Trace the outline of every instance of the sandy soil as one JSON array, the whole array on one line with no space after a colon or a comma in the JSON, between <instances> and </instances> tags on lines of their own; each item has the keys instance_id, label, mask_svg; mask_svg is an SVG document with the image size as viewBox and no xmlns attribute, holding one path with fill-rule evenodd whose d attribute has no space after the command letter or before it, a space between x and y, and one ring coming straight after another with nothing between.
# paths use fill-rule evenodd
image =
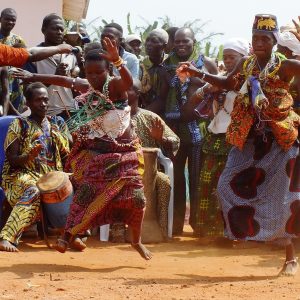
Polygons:
<instances>
[{"instance_id":1,"label":"sandy soil","mask_svg":"<svg viewBox=\"0 0 300 300\"><path fill-rule=\"evenodd\" d=\"M199 240L186 233L184 237L175 239L169 243L156 244L148 246L155 255L151 261L146 262L127 244L116 244L100 242L96 236L88 240L88 249L81 253L71 251L61 254L47 248L43 241L26 239L20 246L20 253L0 253L0 299L79 299L183 299L300 299L300 270L297 276L285 278L277 277L284 260L283 251L271 251L269 246L261 244L259 248L245 249L222 248L214 246L206 246L200 245Z\"/></svg>"}]
</instances>

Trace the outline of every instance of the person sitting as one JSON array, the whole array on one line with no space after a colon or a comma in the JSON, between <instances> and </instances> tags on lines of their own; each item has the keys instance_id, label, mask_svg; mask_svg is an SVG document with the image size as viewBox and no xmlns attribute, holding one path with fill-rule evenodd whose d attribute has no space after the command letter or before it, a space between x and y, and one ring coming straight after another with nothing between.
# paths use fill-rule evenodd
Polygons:
<instances>
[{"instance_id":1,"label":"person sitting","mask_svg":"<svg viewBox=\"0 0 300 300\"><path fill-rule=\"evenodd\" d=\"M11 252L18 252L17 245L24 229L33 223L38 218L40 207L40 194L36 184L37 180L43 175L53 170L62 171L64 163L69 153L69 136L68 129L62 118L58 117L50 117L46 116L48 105L48 93L46 87L41 83L37 82L29 85L25 91L25 95L28 105L31 110L31 115L26 118L16 118L9 127L4 146L6 157L4 164L2 175L2 185L8 202L11 206L12 210L8 219L0 234L0 250Z\"/></svg>"},{"instance_id":2,"label":"person sitting","mask_svg":"<svg viewBox=\"0 0 300 300\"><path fill-rule=\"evenodd\" d=\"M138 107L139 99L141 92L141 82L138 80L134 80L132 88L128 92L128 99L131 110L131 117L136 127L137 134L143 147L152 148L160 148L164 154L166 156L172 159L178 150L180 141L176 134L172 131L158 115L150 111ZM168 216L168 208L170 197L170 180L167 175L159 171L157 175L156 186L156 191L158 203L157 204L157 218L164 238L167 238Z\"/></svg>"},{"instance_id":3,"label":"person sitting","mask_svg":"<svg viewBox=\"0 0 300 300\"><path fill-rule=\"evenodd\" d=\"M85 73L90 86L88 92L76 98L83 105L74 116L68 122L74 137L74 145L67 161L66 167L73 173L72 181L76 189L67 222L63 239L57 239L56 249L62 253L66 251L69 243L74 239L75 235L87 229L108 223L123 222L132 230L132 247L146 260L151 258L152 254L141 242L141 229L145 208L145 199L142 181L143 167L143 159L142 150L130 121L130 109L127 103L127 90L132 86L132 77L119 54L117 43L106 36L102 41L107 52L100 54L98 50L90 50L85 57ZM119 71L120 77L109 77L109 60Z\"/></svg>"}]
</instances>

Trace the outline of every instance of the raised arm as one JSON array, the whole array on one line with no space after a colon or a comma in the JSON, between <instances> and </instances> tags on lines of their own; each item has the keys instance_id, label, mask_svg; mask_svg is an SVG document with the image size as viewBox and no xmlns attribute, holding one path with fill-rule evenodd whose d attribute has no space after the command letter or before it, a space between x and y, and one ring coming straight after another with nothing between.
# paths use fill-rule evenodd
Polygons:
<instances>
[{"instance_id":1,"label":"raised arm","mask_svg":"<svg viewBox=\"0 0 300 300\"><path fill-rule=\"evenodd\" d=\"M118 94L122 94L124 93L132 86L133 82L132 76L131 74L125 65L123 60L119 55L118 49L115 41L111 41L109 38L105 37L103 41L105 50L108 52L99 54L105 59L110 62L112 62L117 69L118 69L120 76L121 77L116 77L113 84Z\"/></svg>"},{"instance_id":2,"label":"raised arm","mask_svg":"<svg viewBox=\"0 0 300 300\"><path fill-rule=\"evenodd\" d=\"M67 76L44 74L32 73L22 69L16 68L11 73L14 78L18 78L24 81L25 82L41 82L45 84L52 85L62 86L68 88L70 88L83 93L87 91L89 87L89 84L87 80L78 77L76 78L67 77Z\"/></svg>"}]
</instances>

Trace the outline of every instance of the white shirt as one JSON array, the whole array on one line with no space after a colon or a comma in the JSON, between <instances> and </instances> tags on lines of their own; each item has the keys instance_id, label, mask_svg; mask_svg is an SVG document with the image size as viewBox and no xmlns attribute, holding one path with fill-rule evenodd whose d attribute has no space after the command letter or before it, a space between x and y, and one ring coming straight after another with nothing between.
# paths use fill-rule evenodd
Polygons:
<instances>
[{"instance_id":1,"label":"white shirt","mask_svg":"<svg viewBox=\"0 0 300 300\"><path fill-rule=\"evenodd\" d=\"M49 106L47 114L52 115L56 115L66 110L75 109L75 103L71 89L59 86L54 85L50 85L47 89L49 94ZM59 63L64 63L68 64L67 72L70 72L77 64L76 57L72 54L57 54L41 61L39 61L34 63L37 69L37 73L42 74L55 74L57 67Z\"/></svg>"},{"instance_id":2,"label":"white shirt","mask_svg":"<svg viewBox=\"0 0 300 300\"><path fill-rule=\"evenodd\" d=\"M226 95L225 102L224 100L223 108L222 106L218 112L217 109L218 105L214 100L213 111L215 115L213 119L209 125L208 128L209 131L215 134L224 133L226 133L228 126L230 125L231 119L230 115L233 109L234 103L234 101L237 95L237 93L233 91L229 91Z\"/></svg>"}]
</instances>

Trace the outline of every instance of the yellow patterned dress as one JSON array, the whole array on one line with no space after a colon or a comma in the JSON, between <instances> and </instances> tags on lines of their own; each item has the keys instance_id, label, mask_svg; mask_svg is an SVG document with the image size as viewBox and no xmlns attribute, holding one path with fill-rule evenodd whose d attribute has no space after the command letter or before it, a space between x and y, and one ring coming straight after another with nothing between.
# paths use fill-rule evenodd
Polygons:
<instances>
[{"instance_id":1,"label":"yellow patterned dress","mask_svg":"<svg viewBox=\"0 0 300 300\"><path fill-rule=\"evenodd\" d=\"M4 146L5 152L17 138L20 142L20 147L19 151L20 155L28 153L36 144L42 144L43 147L38 157L33 161L28 162L23 168L12 168L6 158L2 174L2 186L4 189L7 200L13 209L5 225L0 234L0 238L8 241L12 243L17 244L22 233L25 228L34 222L38 214L40 203L40 196L36 184L37 180L43 175L53 170L63 170L63 162L66 158L69 152L68 128L61 117L46 117L40 126L33 120L29 118L25 119L18 118L13 121L8 130Z\"/></svg>"}]
</instances>

